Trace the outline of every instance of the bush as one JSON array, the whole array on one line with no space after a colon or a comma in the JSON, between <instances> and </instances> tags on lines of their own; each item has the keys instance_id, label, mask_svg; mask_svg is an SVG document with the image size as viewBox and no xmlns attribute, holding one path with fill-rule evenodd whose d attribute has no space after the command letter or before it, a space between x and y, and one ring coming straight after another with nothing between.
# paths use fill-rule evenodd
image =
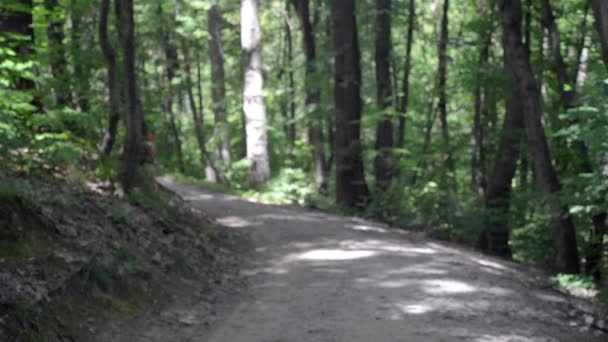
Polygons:
<instances>
[{"instance_id":1,"label":"bush","mask_svg":"<svg viewBox=\"0 0 608 342\"><path fill-rule=\"evenodd\" d=\"M305 205L308 201L316 192L313 184L306 173L302 170L297 168L283 168L278 175L265 184L258 190L252 190L245 192L244 196L281 204Z\"/></svg>"}]
</instances>

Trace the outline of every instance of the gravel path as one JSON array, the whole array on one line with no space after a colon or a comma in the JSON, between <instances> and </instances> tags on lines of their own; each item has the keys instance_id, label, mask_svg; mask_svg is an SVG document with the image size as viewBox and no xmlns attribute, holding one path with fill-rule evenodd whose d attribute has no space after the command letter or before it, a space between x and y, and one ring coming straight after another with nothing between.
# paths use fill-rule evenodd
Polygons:
<instances>
[{"instance_id":1,"label":"gravel path","mask_svg":"<svg viewBox=\"0 0 608 342\"><path fill-rule=\"evenodd\" d=\"M380 224L298 208L251 203L238 198L160 179L162 184L178 193L225 226L247 232L251 237L254 251L239 275L247 280L248 285L246 289L218 301L214 320L204 319L209 308L183 307L194 318L161 333L163 326L158 324L142 329L159 333L145 335L145 341L271 342L385 342L401 341L406 342L471 341L475 342L608 341L597 329L585 327L583 316L574 313L572 300L552 290L539 288L535 279L539 274L514 264L486 257L471 251L409 234L387 229ZM129 341L136 341L138 334L132 334Z\"/></svg>"}]
</instances>

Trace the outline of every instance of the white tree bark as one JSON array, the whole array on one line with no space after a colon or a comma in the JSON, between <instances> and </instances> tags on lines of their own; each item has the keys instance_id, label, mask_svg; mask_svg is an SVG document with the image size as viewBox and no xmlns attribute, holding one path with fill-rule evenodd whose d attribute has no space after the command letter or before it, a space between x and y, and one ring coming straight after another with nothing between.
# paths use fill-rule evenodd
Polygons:
<instances>
[{"instance_id":1,"label":"white tree bark","mask_svg":"<svg viewBox=\"0 0 608 342\"><path fill-rule=\"evenodd\" d=\"M259 18L259 0L241 0L241 45L246 57L246 61L244 81L243 106L245 117L247 153L247 159L249 163L248 181L252 183L260 183L270 178L270 168L268 152L267 125L266 110L263 91L263 76L261 47L262 33Z\"/></svg>"}]
</instances>

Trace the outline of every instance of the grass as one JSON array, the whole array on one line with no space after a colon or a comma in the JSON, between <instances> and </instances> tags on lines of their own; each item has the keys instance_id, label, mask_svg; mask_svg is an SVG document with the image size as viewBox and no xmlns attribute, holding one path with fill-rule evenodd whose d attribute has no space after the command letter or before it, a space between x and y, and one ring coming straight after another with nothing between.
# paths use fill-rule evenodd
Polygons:
<instances>
[{"instance_id":1,"label":"grass","mask_svg":"<svg viewBox=\"0 0 608 342\"><path fill-rule=\"evenodd\" d=\"M592 298L599 296L599 291L598 286L591 277L578 275L558 274L550 279L550 284L575 297Z\"/></svg>"}]
</instances>

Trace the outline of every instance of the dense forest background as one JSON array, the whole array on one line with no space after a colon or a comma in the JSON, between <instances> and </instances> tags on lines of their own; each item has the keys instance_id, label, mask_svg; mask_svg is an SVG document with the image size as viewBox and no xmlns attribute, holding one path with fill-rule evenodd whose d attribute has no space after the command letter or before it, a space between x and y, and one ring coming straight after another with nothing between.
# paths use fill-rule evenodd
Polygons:
<instances>
[{"instance_id":1,"label":"dense forest background","mask_svg":"<svg viewBox=\"0 0 608 342\"><path fill-rule=\"evenodd\" d=\"M163 174L270 201L344 211L381 220L403 228L422 230L476 247L485 252L540 266L558 274L583 274L598 282L606 268L606 224L608 180L608 73L608 2L600 0L477 0L283 0L264 1L180 0L4 0L0 5L0 161L3 172L22 174L45 174L75 182L96 182L128 193L142 184L150 173Z\"/></svg>"}]
</instances>

